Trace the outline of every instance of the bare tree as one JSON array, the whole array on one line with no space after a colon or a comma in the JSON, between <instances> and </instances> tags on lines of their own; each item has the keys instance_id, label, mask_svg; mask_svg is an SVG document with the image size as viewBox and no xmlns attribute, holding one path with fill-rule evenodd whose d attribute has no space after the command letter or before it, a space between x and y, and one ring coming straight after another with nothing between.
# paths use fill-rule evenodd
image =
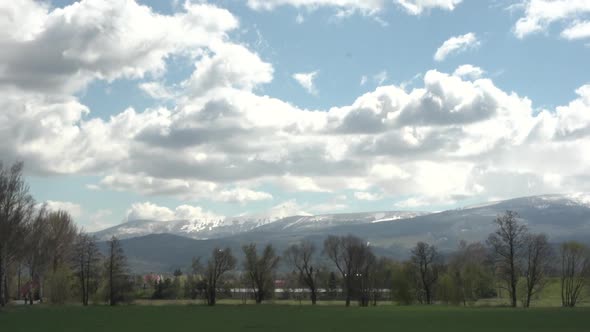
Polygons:
<instances>
[{"instance_id":1,"label":"bare tree","mask_svg":"<svg viewBox=\"0 0 590 332\"><path fill-rule=\"evenodd\" d=\"M90 296L97 288L100 268L99 265L101 259L101 255L98 249L95 238L92 237L84 233L79 233L74 246L73 261L74 271L77 277L79 283L82 303L84 306L88 306Z\"/></svg>"},{"instance_id":2,"label":"bare tree","mask_svg":"<svg viewBox=\"0 0 590 332\"><path fill-rule=\"evenodd\" d=\"M35 217L31 223L29 223L25 240L25 264L28 269L30 280L27 297L32 306L36 291L39 291L39 297L41 301L43 298L43 277L47 268L50 254L47 244L46 228L47 220L47 211L45 206L43 206L36 212ZM36 285L39 289L34 289Z\"/></svg>"},{"instance_id":3,"label":"bare tree","mask_svg":"<svg viewBox=\"0 0 590 332\"><path fill-rule=\"evenodd\" d=\"M525 251L526 267L524 270L524 276L526 280L526 295L524 303L524 307L529 307L533 296L542 290L546 283L546 273L549 267L552 254L552 250L545 234L539 234L537 235L528 235L525 239Z\"/></svg>"},{"instance_id":4,"label":"bare tree","mask_svg":"<svg viewBox=\"0 0 590 332\"><path fill-rule=\"evenodd\" d=\"M346 299L345 305L350 307L350 302L355 292L355 287L358 291L359 299L361 305L368 305L368 298L365 298L365 287L370 265L375 262L375 258L368 243L352 235L339 237L335 236L329 236L324 242L324 251L332 262L333 262L340 273L344 282L344 287Z\"/></svg>"},{"instance_id":5,"label":"bare tree","mask_svg":"<svg viewBox=\"0 0 590 332\"><path fill-rule=\"evenodd\" d=\"M76 226L70 214L63 210L49 212L46 224L47 249L51 256L50 266L52 271L56 271L58 267L63 266L71 255L73 247L78 231Z\"/></svg>"},{"instance_id":6,"label":"bare tree","mask_svg":"<svg viewBox=\"0 0 590 332\"><path fill-rule=\"evenodd\" d=\"M213 306L216 304L216 293L218 285L224 273L225 273L235 268L236 260L232 253L230 248L223 249L215 248L212 253L212 256L207 263L205 275L207 286L207 301L208 305Z\"/></svg>"},{"instance_id":7,"label":"bare tree","mask_svg":"<svg viewBox=\"0 0 590 332\"><path fill-rule=\"evenodd\" d=\"M572 241L561 244L561 290L562 306L567 307L575 307L580 299L583 289L590 279L590 257L589 248L580 243Z\"/></svg>"},{"instance_id":8,"label":"bare tree","mask_svg":"<svg viewBox=\"0 0 590 332\"><path fill-rule=\"evenodd\" d=\"M518 213L511 211L506 211L506 213L497 217L494 222L499 227L496 231L490 235L487 242L491 247L495 256L498 273L499 278L505 283L511 299L511 306L517 307L517 285L520 274L520 261L524 245L527 232L527 228L518 222Z\"/></svg>"},{"instance_id":9,"label":"bare tree","mask_svg":"<svg viewBox=\"0 0 590 332\"><path fill-rule=\"evenodd\" d=\"M317 301L317 281L316 281L318 270L313 267L313 256L316 249L312 242L301 242L303 243L291 245L284 253L285 260L289 262L290 265L294 266L297 271L299 279L309 288L311 301L314 306Z\"/></svg>"},{"instance_id":10,"label":"bare tree","mask_svg":"<svg viewBox=\"0 0 590 332\"><path fill-rule=\"evenodd\" d=\"M127 267L127 261L122 247L118 239L114 236L107 242L107 255L105 265L108 292L107 297L108 302L112 307L124 299L128 284Z\"/></svg>"},{"instance_id":11,"label":"bare tree","mask_svg":"<svg viewBox=\"0 0 590 332\"><path fill-rule=\"evenodd\" d=\"M8 300L8 272L9 268L14 262L17 257L23 253L23 245L26 229L26 225L33 215L34 207L34 201L29 193L29 189L25 182L22 174L23 168L23 162L13 164L10 168L4 168L0 161L0 306L4 306Z\"/></svg>"},{"instance_id":12,"label":"bare tree","mask_svg":"<svg viewBox=\"0 0 590 332\"><path fill-rule=\"evenodd\" d=\"M262 255L259 256L257 252L256 244L253 243L248 245L243 246L243 251L245 255L244 268L248 279L255 294L255 301L259 305L272 290L274 286L273 282L274 272L278 265L279 259L272 245L268 244L264 249Z\"/></svg>"},{"instance_id":13,"label":"bare tree","mask_svg":"<svg viewBox=\"0 0 590 332\"><path fill-rule=\"evenodd\" d=\"M425 300L426 304L432 304L434 291L434 287L438 279L440 264L440 257L435 247L423 242L418 242L416 246L412 251L412 262L418 272L418 275L422 289L424 292Z\"/></svg>"}]
</instances>

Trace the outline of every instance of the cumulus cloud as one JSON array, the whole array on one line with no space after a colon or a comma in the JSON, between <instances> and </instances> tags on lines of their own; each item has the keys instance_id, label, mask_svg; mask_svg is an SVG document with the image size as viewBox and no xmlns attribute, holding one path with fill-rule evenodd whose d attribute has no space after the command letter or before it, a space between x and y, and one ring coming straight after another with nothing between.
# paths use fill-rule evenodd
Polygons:
<instances>
[{"instance_id":1,"label":"cumulus cloud","mask_svg":"<svg viewBox=\"0 0 590 332\"><path fill-rule=\"evenodd\" d=\"M482 77L485 72L484 70L479 67L468 64L467 64L459 66L454 72L453 75L456 76L469 79L478 79Z\"/></svg>"},{"instance_id":2,"label":"cumulus cloud","mask_svg":"<svg viewBox=\"0 0 590 332\"><path fill-rule=\"evenodd\" d=\"M301 73L297 73L292 76L294 80L296 80L298 84L299 84L309 93L315 95L317 95L318 92L314 81L318 75L318 71L312 71L314 72Z\"/></svg>"},{"instance_id":3,"label":"cumulus cloud","mask_svg":"<svg viewBox=\"0 0 590 332\"><path fill-rule=\"evenodd\" d=\"M478 39L474 33L468 33L464 35L456 36L452 37L445 41L437 50L433 58L437 61L444 61L449 55L456 54L478 47L480 43Z\"/></svg>"},{"instance_id":4,"label":"cumulus cloud","mask_svg":"<svg viewBox=\"0 0 590 332\"><path fill-rule=\"evenodd\" d=\"M97 1L84 0L63 8L48 11L43 4L32 0L19 0L17 6L28 10L14 10L15 4L11 1L0 3L0 12L8 12L12 19L3 21L3 31L13 31L17 29L27 29L27 31L0 33L0 40L5 51L0 54L0 85L44 92L71 93L80 90L93 80L100 79L111 81L120 78L141 78L148 74L157 75L165 71L165 59L172 54L189 54L199 48L225 38L227 32L237 27L238 22L228 11L211 5L186 3L182 12L169 16L154 13L149 7L141 5L134 1L101 0ZM21 28L27 20L34 20L30 28Z\"/></svg>"},{"instance_id":5,"label":"cumulus cloud","mask_svg":"<svg viewBox=\"0 0 590 332\"><path fill-rule=\"evenodd\" d=\"M195 220L210 220L223 218L223 217L207 211L198 206L184 205L178 206L173 210L167 207L157 205L150 202L143 202L139 203L135 203L127 210L126 217L127 221L138 220L152 220L163 221L186 220L194 221Z\"/></svg>"},{"instance_id":6,"label":"cumulus cloud","mask_svg":"<svg viewBox=\"0 0 590 332\"><path fill-rule=\"evenodd\" d=\"M394 199L405 198L407 206L458 202L468 197L504 197L566 191L589 192L587 148L590 143L590 87L581 85L574 100L554 109L534 110L534 100L498 88L490 78L481 78L480 68L463 66L451 74L430 69L408 89L401 85L379 86L347 105L320 110L309 110L259 93L259 87L273 80L274 67L246 46L233 43L226 34L239 24L230 13L211 5L187 3L178 13L163 16L134 1L84 1L61 10L51 10L35 2L25 3L39 6L31 15L41 15L41 25L18 31L3 28L0 38L8 51L1 53L0 88L0 154L8 159L23 159L32 174L80 174L98 176L102 179L92 188L177 197L186 201L214 200L233 203L273 200L273 195L258 189L272 187L289 192L360 193L354 197L370 198L375 193ZM178 54L188 57L196 66L191 76L174 86L173 106L115 111L108 119L97 118L76 96L90 81L146 77L141 82L161 82L158 73L166 70L166 58ZM202 210L167 208L144 203L131 210L130 215L172 219L211 214ZM276 207L276 215L292 215L315 209L290 201ZM132 22L150 27L147 32L126 25ZM34 73L40 77L36 83L26 78ZM186 25L194 34L181 33ZM328 202L334 209L343 202ZM462 49L450 47L446 55ZM152 92L165 86L152 85ZM93 31L97 25L105 34ZM69 54L67 60L55 54Z\"/></svg>"},{"instance_id":7,"label":"cumulus cloud","mask_svg":"<svg viewBox=\"0 0 590 332\"><path fill-rule=\"evenodd\" d=\"M580 39L590 37L588 18L590 17L590 2L583 0L530 0L524 2L524 16L518 19L514 27L514 34L519 38L523 38L529 35L547 30L552 24L557 23L565 24L572 22L569 26L562 31L562 37L569 39Z\"/></svg>"}]
</instances>

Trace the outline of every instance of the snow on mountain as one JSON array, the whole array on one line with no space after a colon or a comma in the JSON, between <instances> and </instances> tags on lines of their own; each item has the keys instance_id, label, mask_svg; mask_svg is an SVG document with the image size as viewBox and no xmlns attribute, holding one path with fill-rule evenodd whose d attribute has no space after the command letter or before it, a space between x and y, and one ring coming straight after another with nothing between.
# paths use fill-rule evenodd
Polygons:
<instances>
[{"instance_id":1,"label":"snow on mountain","mask_svg":"<svg viewBox=\"0 0 590 332\"><path fill-rule=\"evenodd\" d=\"M456 234L487 234L493 226L491 222L498 214L508 210L515 210L522 216L525 223L532 224L540 231L556 235L567 235L575 227L584 227L579 231L584 231L588 226L590 206L590 195L579 193L573 194L532 196L480 204L436 213L397 211L311 215L297 209L296 205L288 202L263 214L255 215L242 215L233 217L199 218L192 220L132 220L94 234L101 240L107 239L114 235L122 239L154 234L168 233L198 239L215 239L238 235L249 231L269 232L273 234L313 234L319 232L328 232L349 226L373 225L390 229L396 228L393 224L403 221L406 230L410 226L404 222L412 218L421 223L425 220L432 220L434 228L447 224L443 230Z\"/></svg>"},{"instance_id":2,"label":"snow on mountain","mask_svg":"<svg viewBox=\"0 0 590 332\"><path fill-rule=\"evenodd\" d=\"M289 209L278 209L269 212L269 214L251 215L245 215L215 219L175 220L166 221L156 220L132 220L110 228L94 233L101 240L105 240L113 236L123 239L154 234L166 233L185 236L197 239L203 239L218 238L238 234L259 228L265 229L270 228L275 229L279 228L293 230L297 229L304 230L323 229L339 225L372 223L412 218L426 213L420 212L412 212L398 211L319 215L302 215L290 216L286 214Z\"/></svg>"}]
</instances>

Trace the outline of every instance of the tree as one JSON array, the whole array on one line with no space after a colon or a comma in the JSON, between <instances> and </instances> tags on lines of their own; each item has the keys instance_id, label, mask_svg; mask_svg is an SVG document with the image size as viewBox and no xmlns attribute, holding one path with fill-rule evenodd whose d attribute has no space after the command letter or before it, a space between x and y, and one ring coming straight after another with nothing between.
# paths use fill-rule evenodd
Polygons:
<instances>
[{"instance_id":1,"label":"tree","mask_svg":"<svg viewBox=\"0 0 590 332\"><path fill-rule=\"evenodd\" d=\"M47 213L46 206L41 206L35 214L34 219L28 225L24 242L25 250L25 265L29 272L30 281L28 290L27 298L32 306L36 291L39 291L39 296L41 300L43 297L42 284L43 286L43 277L47 268L50 253L47 249L47 238L46 233ZM36 285L39 289L32 287Z\"/></svg>"},{"instance_id":2,"label":"tree","mask_svg":"<svg viewBox=\"0 0 590 332\"><path fill-rule=\"evenodd\" d=\"M303 243L291 245L284 253L285 260L296 269L298 275L298 279L309 288L311 301L314 306L317 301L317 276L318 270L313 267L313 256L315 252L315 246L310 242L301 242Z\"/></svg>"},{"instance_id":3,"label":"tree","mask_svg":"<svg viewBox=\"0 0 590 332\"><path fill-rule=\"evenodd\" d=\"M207 299L208 305L213 306L216 304L216 294L218 286L223 274L235 268L236 260L232 253L230 248L221 249L215 248L212 253L212 255L207 264L205 275L207 286Z\"/></svg>"},{"instance_id":4,"label":"tree","mask_svg":"<svg viewBox=\"0 0 590 332\"><path fill-rule=\"evenodd\" d=\"M524 303L524 307L529 307L533 296L542 290L545 285L546 281L545 275L549 267L552 254L552 250L545 234L539 234L537 235L528 235L525 239L525 252L526 266L524 270L524 276L526 280L526 294Z\"/></svg>"},{"instance_id":5,"label":"tree","mask_svg":"<svg viewBox=\"0 0 590 332\"><path fill-rule=\"evenodd\" d=\"M511 211L506 211L506 213L497 217L494 221L498 228L495 232L490 235L487 242L490 245L495 256L498 276L505 284L511 299L511 306L517 307L517 286L520 275L520 261L527 233L527 228L518 222L518 213Z\"/></svg>"},{"instance_id":6,"label":"tree","mask_svg":"<svg viewBox=\"0 0 590 332\"><path fill-rule=\"evenodd\" d=\"M411 250L412 256L411 260L417 271L421 287L425 297L426 304L432 304L434 291L434 287L438 279L440 264L440 257L435 247L423 242L418 242L414 249Z\"/></svg>"},{"instance_id":7,"label":"tree","mask_svg":"<svg viewBox=\"0 0 590 332\"><path fill-rule=\"evenodd\" d=\"M447 272L448 280L447 285L457 292L452 294L455 298L447 299L451 302L457 304L461 303L465 306L469 302L474 302L480 298L490 297L495 294L492 275L492 267L488 259L489 255L487 248L482 244L478 242L469 244L461 240L458 250L450 256ZM451 295L452 290L447 290L447 295Z\"/></svg>"},{"instance_id":8,"label":"tree","mask_svg":"<svg viewBox=\"0 0 590 332\"><path fill-rule=\"evenodd\" d=\"M392 275L391 288L393 300L394 300L401 305L411 305L416 299L416 275L414 267L411 262L402 262L404 263L395 264L392 269Z\"/></svg>"},{"instance_id":9,"label":"tree","mask_svg":"<svg viewBox=\"0 0 590 332\"><path fill-rule=\"evenodd\" d=\"M368 243L352 235L339 237L335 236L329 236L324 242L324 251L339 271L343 280L346 299L345 305L350 307L350 302L355 292L355 287L357 291L361 305L368 305L368 298L364 298L365 294L365 280L368 276L370 265L375 262L375 258Z\"/></svg>"},{"instance_id":10,"label":"tree","mask_svg":"<svg viewBox=\"0 0 590 332\"><path fill-rule=\"evenodd\" d=\"M33 215L35 202L29 193L29 188L26 184L22 175L23 167L23 162L18 162L6 169L0 161L0 306L4 306L8 300L8 269L18 256L23 254L23 242L25 237L27 225Z\"/></svg>"},{"instance_id":11,"label":"tree","mask_svg":"<svg viewBox=\"0 0 590 332\"><path fill-rule=\"evenodd\" d=\"M575 241L562 243L560 250L561 254L561 289L562 307L575 307L581 296L583 288L590 278L590 257L589 248Z\"/></svg>"},{"instance_id":12,"label":"tree","mask_svg":"<svg viewBox=\"0 0 590 332\"><path fill-rule=\"evenodd\" d=\"M64 265L68 259L72 255L72 251L78 232L77 228L72 218L68 212L61 210L48 212L46 224L47 249L50 254L50 267L52 271L57 270L60 266Z\"/></svg>"},{"instance_id":13,"label":"tree","mask_svg":"<svg viewBox=\"0 0 590 332\"><path fill-rule=\"evenodd\" d=\"M125 299L126 291L128 290L129 282L127 274L127 261L122 247L118 239L114 235L107 243L107 255L105 263L105 269L107 281L107 298L109 305L113 306Z\"/></svg>"},{"instance_id":14,"label":"tree","mask_svg":"<svg viewBox=\"0 0 590 332\"><path fill-rule=\"evenodd\" d=\"M253 243L242 247L245 256L244 265L244 269L248 281L254 291L256 304L260 304L265 299L267 295L271 293L274 286L273 277L279 261L279 257L275 254L275 250L272 245L268 244L264 249L262 255L259 256L257 252L256 244Z\"/></svg>"},{"instance_id":15,"label":"tree","mask_svg":"<svg viewBox=\"0 0 590 332\"><path fill-rule=\"evenodd\" d=\"M87 306L89 301L90 295L96 291L98 283L99 273L99 264L101 259L101 255L98 249L95 238L92 237L84 233L79 233L74 246L73 257L72 262L73 260L74 271L79 283L82 305Z\"/></svg>"}]
</instances>

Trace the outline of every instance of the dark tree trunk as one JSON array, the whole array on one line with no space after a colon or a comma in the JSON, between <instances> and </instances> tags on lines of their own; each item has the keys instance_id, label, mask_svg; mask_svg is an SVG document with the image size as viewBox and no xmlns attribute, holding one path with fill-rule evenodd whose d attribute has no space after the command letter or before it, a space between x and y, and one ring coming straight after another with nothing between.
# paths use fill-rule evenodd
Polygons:
<instances>
[{"instance_id":1,"label":"dark tree trunk","mask_svg":"<svg viewBox=\"0 0 590 332\"><path fill-rule=\"evenodd\" d=\"M213 285L213 287L209 287L208 292L208 305L210 306L214 306L216 303L216 289Z\"/></svg>"},{"instance_id":2,"label":"dark tree trunk","mask_svg":"<svg viewBox=\"0 0 590 332\"><path fill-rule=\"evenodd\" d=\"M317 293L315 288L311 288L311 294L310 294L312 305L315 305L317 301Z\"/></svg>"},{"instance_id":3,"label":"dark tree trunk","mask_svg":"<svg viewBox=\"0 0 590 332\"><path fill-rule=\"evenodd\" d=\"M0 247L0 281L3 280L4 276L4 271L3 252L2 247ZM0 287L0 306L4 307L6 303L5 299L5 295L3 289L3 287Z\"/></svg>"}]
</instances>

